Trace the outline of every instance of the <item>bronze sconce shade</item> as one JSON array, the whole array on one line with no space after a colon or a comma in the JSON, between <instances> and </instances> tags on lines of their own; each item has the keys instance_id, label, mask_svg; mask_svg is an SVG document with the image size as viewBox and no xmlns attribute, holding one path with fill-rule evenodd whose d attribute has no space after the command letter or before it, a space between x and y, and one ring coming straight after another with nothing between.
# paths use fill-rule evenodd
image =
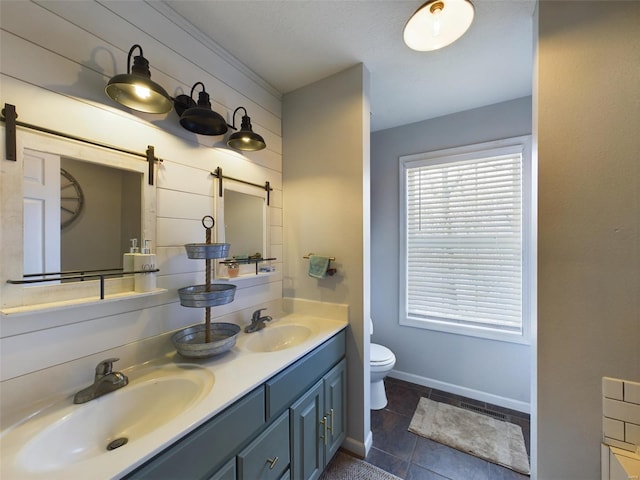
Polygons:
<instances>
[{"instance_id":1,"label":"bronze sconce shade","mask_svg":"<svg viewBox=\"0 0 640 480\"><path fill-rule=\"evenodd\" d=\"M148 61L143 55L142 47L136 44L129 50L127 61L127 73L116 75L110 79L105 88L106 94L115 101L129 108L142 112L160 114L169 112L172 107L172 100L168 93L158 84L152 81ZM131 64L131 58L135 49L139 49L139 55L134 57L133 67Z\"/></svg>"},{"instance_id":2,"label":"bronze sconce shade","mask_svg":"<svg viewBox=\"0 0 640 480\"><path fill-rule=\"evenodd\" d=\"M232 148L243 151L257 151L266 148L266 144L262 136L253 132L250 118L247 114L245 107L239 107L234 111L233 118L233 124L231 128L236 129L235 122L236 113L241 109L244 111L241 124L240 130L232 134L227 141L227 145Z\"/></svg>"},{"instance_id":3,"label":"bronze sconce shade","mask_svg":"<svg viewBox=\"0 0 640 480\"><path fill-rule=\"evenodd\" d=\"M212 110L209 95L206 91L203 82L198 82L192 87L190 96L184 95L179 95L174 101L174 106L177 112L180 116L180 123L183 128L195 133L205 135L221 135L227 132L228 126L223 117L218 113ZM199 93L197 104L193 99L193 94L195 89L199 85L203 88Z\"/></svg>"}]
</instances>

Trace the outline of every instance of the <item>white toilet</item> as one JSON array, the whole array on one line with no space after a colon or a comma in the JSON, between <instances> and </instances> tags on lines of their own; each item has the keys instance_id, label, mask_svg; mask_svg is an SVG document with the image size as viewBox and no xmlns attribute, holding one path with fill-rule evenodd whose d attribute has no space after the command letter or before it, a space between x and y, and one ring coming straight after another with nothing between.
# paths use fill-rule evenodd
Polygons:
<instances>
[{"instance_id":1,"label":"white toilet","mask_svg":"<svg viewBox=\"0 0 640 480\"><path fill-rule=\"evenodd\" d=\"M387 348L378 344L370 343L370 377L371 381L370 394L370 408L373 410L379 410L384 408L387 404L387 397L383 380L394 367L396 360L394 353ZM373 323L370 319L371 325L371 334L373 331Z\"/></svg>"}]
</instances>

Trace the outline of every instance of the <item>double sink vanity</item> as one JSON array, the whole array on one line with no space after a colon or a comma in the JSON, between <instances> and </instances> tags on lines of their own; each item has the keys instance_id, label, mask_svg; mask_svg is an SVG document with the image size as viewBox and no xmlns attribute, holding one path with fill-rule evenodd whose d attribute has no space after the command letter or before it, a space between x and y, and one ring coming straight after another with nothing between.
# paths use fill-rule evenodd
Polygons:
<instances>
[{"instance_id":1,"label":"double sink vanity","mask_svg":"<svg viewBox=\"0 0 640 480\"><path fill-rule=\"evenodd\" d=\"M234 331L249 322L242 309L261 301L285 310L259 331L239 333L234 348L218 356L202 359L181 358L171 341L172 331L155 336L182 323L172 315L172 294L163 289L135 291L135 279L109 267L124 266L122 237L107 241L101 226L108 224L115 233L140 224L140 228L125 236L148 240L155 248L158 229L153 147L148 148L144 161L120 151L27 131L21 131L16 162L4 162L0 185L3 248L0 252L0 315L4 323L2 340L12 348L3 351L2 387L0 409L0 476L3 480L66 479L215 479L236 480L317 478L346 436L346 377L345 346L348 306L296 299L283 301L280 272L258 272L257 263L240 266L239 278L232 278L225 262L217 262L215 278L250 289L242 306L220 315L215 322L233 322ZM271 260L269 182L264 186L224 176L219 166L217 177L218 195L214 195L215 235L208 235L214 225L204 225L209 239L234 246L224 257L245 256ZM88 212L73 212L74 228L97 234L66 242L57 216L43 219L25 208L24 199L30 188L24 172L39 174L46 168L46 178L58 178L64 169L88 204L103 205L117 197L133 215L119 226L101 216L90 222ZM200 224L182 215L169 199L173 184L169 182L161 192L165 196L163 233L176 229L162 238L168 256L165 282L173 286L171 276L196 274L200 269L181 265L181 258L168 248L201 236ZM84 271L105 269L119 273L110 279L74 281L75 275L62 280L45 272ZM66 185L55 187L49 201L56 213L67 200ZM214 188L200 181L199 172L190 177L197 181L203 198ZM104 188L107 176L123 190ZM90 249L85 245L100 245L109 251ZM112 371L119 383L110 383ZM96 372L93 385L87 380ZM196 306L211 307L222 302Z\"/></svg>"},{"instance_id":2,"label":"double sink vanity","mask_svg":"<svg viewBox=\"0 0 640 480\"><path fill-rule=\"evenodd\" d=\"M173 351L134 366L114 364L113 368L128 376L128 385L81 404L73 404L75 391L31 411L23 411L6 426L5 421L0 439L0 477L4 480L95 478L159 479L166 478L236 480L317 478L346 436L346 398L345 321L292 313L274 319L266 328L253 333L241 332L233 349L220 356L200 360L184 359ZM168 335L164 335L157 342L169 342Z\"/></svg>"}]
</instances>

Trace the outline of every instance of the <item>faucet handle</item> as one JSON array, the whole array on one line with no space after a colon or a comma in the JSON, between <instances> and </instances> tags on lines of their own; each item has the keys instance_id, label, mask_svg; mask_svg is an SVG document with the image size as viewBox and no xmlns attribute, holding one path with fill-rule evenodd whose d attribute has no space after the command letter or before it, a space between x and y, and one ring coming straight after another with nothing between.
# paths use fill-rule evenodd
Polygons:
<instances>
[{"instance_id":1,"label":"faucet handle","mask_svg":"<svg viewBox=\"0 0 640 480\"><path fill-rule=\"evenodd\" d=\"M268 308L262 308L253 312L252 316L252 320L255 321L259 320L261 316L261 312L267 309Z\"/></svg>"},{"instance_id":2,"label":"faucet handle","mask_svg":"<svg viewBox=\"0 0 640 480\"><path fill-rule=\"evenodd\" d=\"M95 371L95 375L96 379L108 374L112 373L113 363L119 360L119 358L110 358L101 361L96 367Z\"/></svg>"}]
</instances>

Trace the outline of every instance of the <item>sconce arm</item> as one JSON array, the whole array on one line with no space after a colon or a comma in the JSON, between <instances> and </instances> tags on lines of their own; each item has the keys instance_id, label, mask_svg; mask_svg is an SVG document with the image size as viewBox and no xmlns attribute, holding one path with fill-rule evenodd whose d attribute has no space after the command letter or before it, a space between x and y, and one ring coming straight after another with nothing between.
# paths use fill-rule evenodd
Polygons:
<instances>
[{"instance_id":1,"label":"sconce arm","mask_svg":"<svg viewBox=\"0 0 640 480\"><path fill-rule=\"evenodd\" d=\"M139 57L140 57L144 58L143 51L140 45L136 44L134 44L130 49L128 54L127 61L127 74L131 74L131 60L133 53L136 48L139 49Z\"/></svg>"},{"instance_id":2,"label":"sconce arm","mask_svg":"<svg viewBox=\"0 0 640 480\"><path fill-rule=\"evenodd\" d=\"M235 127L235 122L236 114L241 108L244 112L243 117L245 117L247 116L247 112L245 108L246 107L239 106L241 107L238 107L234 110L232 119L233 123L233 125L229 125L229 127L235 130L239 130L237 129L239 128Z\"/></svg>"}]
</instances>

